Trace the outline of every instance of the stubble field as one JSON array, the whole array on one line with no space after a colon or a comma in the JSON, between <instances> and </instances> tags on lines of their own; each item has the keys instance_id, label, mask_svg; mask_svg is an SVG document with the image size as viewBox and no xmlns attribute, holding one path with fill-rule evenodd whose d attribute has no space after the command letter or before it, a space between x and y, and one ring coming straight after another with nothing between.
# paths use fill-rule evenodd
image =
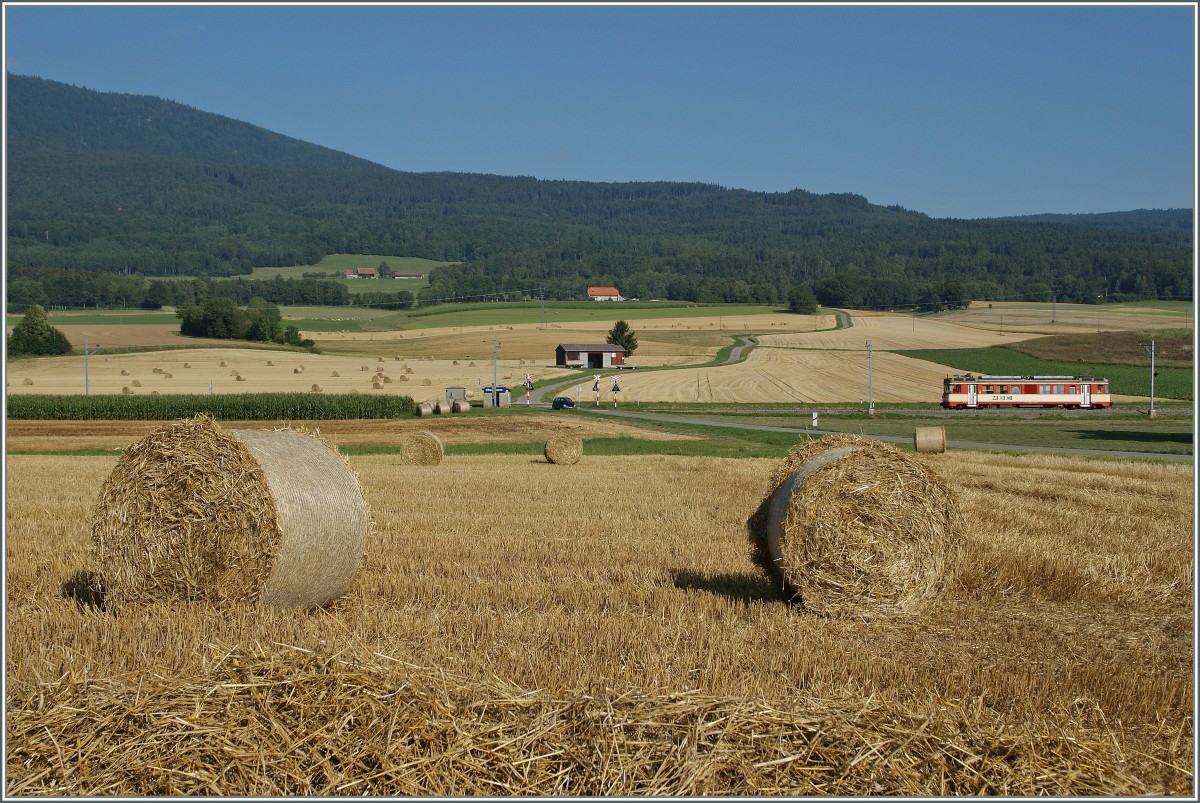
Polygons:
<instances>
[{"instance_id":1,"label":"stubble field","mask_svg":"<svg viewBox=\"0 0 1200 803\"><path fill-rule=\"evenodd\" d=\"M751 563L743 522L757 508L775 460L657 456L585 458L571 467L528 456L448 457L438 466L409 466L388 455L350 457L373 514L366 558L346 598L328 611L214 610L176 600L104 614L63 597L63 583L88 565L86 515L116 458L12 454L8 461L7 793L54 795L486 794L1185 795L1193 793L1191 467L959 452L923 458L959 496L966 520L966 550L954 580L930 608L915 616L858 620L821 618L784 603ZM9 435L60 450L73 435L65 424L39 430ZM518 437L481 420L456 434L465 441ZM127 424L105 434L119 448L142 430ZM344 421L332 438L356 439L354 423Z\"/></svg>"}]
</instances>

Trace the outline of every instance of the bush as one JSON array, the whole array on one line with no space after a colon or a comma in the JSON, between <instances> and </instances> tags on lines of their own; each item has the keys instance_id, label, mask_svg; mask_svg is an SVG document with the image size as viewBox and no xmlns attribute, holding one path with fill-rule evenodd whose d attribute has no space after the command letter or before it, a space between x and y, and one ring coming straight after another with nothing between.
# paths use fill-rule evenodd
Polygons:
<instances>
[{"instance_id":1,"label":"bush","mask_svg":"<svg viewBox=\"0 0 1200 803\"><path fill-rule=\"evenodd\" d=\"M29 307L20 323L16 324L7 342L8 355L32 355L47 356L67 354L71 352L72 348L65 335L59 330L49 325L45 310L37 304Z\"/></svg>"}]
</instances>

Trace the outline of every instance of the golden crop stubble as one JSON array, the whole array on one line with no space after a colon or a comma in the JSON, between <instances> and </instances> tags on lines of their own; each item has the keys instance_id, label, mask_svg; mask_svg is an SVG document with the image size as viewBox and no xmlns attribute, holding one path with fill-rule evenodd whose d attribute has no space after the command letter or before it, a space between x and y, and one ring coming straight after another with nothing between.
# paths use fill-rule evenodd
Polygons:
<instances>
[{"instance_id":1,"label":"golden crop stubble","mask_svg":"<svg viewBox=\"0 0 1200 803\"><path fill-rule=\"evenodd\" d=\"M804 695L982 706L1016 729L1100 727L1079 720L1079 701L1122 725L1122 744L1174 762L1170 747L1190 706L1190 468L1053 458L1002 457L958 452L937 457L934 466L963 499L967 542L961 581L922 617L901 621L860 622L812 616L780 603L748 557L743 527L777 461L666 457L599 457L574 466L550 466L539 456L448 457L438 467L400 466L393 455L350 458L374 514L365 560L345 601L321 615L235 613L222 619L195 605L166 606L119 618L82 613L58 592L66 575L80 567L87 505L114 463L112 458L15 457L9 466L9 694L25 693L66 671L105 675L124 672L196 673L207 643L280 643L352 656L379 653L414 665L451 668L472 677L500 677L528 689L700 689L710 694L792 701ZM1159 736L1149 732L1157 716L1167 724Z\"/></svg>"}]
</instances>

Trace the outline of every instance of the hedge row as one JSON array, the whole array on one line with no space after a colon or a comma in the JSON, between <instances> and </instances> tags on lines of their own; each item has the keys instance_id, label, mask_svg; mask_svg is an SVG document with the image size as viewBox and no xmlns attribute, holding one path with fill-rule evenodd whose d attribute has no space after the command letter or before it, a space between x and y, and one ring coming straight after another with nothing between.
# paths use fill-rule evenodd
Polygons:
<instances>
[{"instance_id":1,"label":"hedge row","mask_svg":"<svg viewBox=\"0 0 1200 803\"><path fill-rule=\"evenodd\" d=\"M411 397L392 395L297 393L251 393L216 395L193 394L147 395L10 395L7 400L7 418L12 419L43 420L164 420L189 417L203 412L219 420L305 420L397 418L414 414L416 405Z\"/></svg>"}]
</instances>

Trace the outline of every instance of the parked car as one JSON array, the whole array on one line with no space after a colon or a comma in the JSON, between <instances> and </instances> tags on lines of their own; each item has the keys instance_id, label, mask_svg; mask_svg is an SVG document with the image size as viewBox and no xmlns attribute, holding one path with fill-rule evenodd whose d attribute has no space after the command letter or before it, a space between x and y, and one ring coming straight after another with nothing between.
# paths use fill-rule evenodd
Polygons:
<instances>
[{"instance_id":1,"label":"parked car","mask_svg":"<svg viewBox=\"0 0 1200 803\"><path fill-rule=\"evenodd\" d=\"M555 397L552 401L552 409L558 410L568 408L573 408L576 406L575 401L568 397L559 396L561 397Z\"/></svg>"}]
</instances>

